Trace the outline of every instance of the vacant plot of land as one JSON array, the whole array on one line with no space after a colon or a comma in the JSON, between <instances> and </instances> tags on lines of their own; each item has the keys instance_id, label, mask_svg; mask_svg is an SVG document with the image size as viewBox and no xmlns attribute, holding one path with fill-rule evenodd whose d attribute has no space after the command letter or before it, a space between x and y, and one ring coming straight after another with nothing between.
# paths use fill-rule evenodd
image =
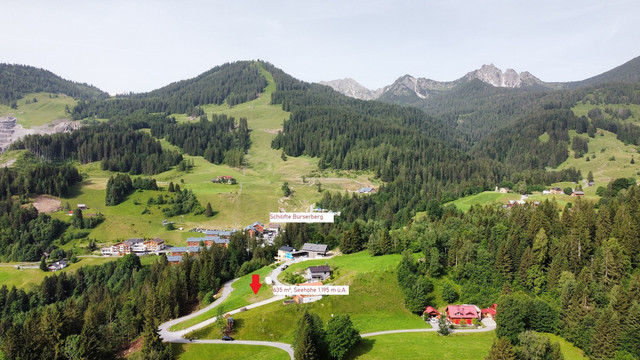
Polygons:
<instances>
[{"instance_id":1,"label":"vacant plot of land","mask_svg":"<svg viewBox=\"0 0 640 360\"><path fill-rule=\"evenodd\" d=\"M289 356L285 351L271 347L246 345L224 344L173 344L174 355L180 360L220 359L231 360L243 360L247 359L258 360L288 360Z\"/></svg>"},{"instance_id":2,"label":"vacant plot of land","mask_svg":"<svg viewBox=\"0 0 640 360\"><path fill-rule=\"evenodd\" d=\"M222 307L224 312L231 311L253 303L267 299L273 296L272 286L264 284L264 277L271 273L272 267L268 266L263 268L242 277L233 284L233 291L227 299L222 304L217 306ZM216 307L200 315L181 323L172 326L170 330L173 331L182 330L215 316L219 308ZM252 274L259 274L262 285L257 294L254 294L249 284L252 283Z\"/></svg>"},{"instance_id":3,"label":"vacant plot of land","mask_svg":"<svg viewBox=\"0 0 640 360\"><path fill-rule=\"evenodd\" d=\"M35 208L40 212L44 212L44 213L57 211L61 204L60 199L47 195L39 195L32 203Z\"/></svg>"}]
</instances>

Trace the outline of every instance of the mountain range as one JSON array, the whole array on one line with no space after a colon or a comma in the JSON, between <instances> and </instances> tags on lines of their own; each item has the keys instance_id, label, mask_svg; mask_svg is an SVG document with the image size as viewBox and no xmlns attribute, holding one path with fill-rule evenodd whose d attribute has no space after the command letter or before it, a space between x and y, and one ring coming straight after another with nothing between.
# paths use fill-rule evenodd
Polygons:
<instances>
[{"instance_id":1,"label":"mountain range","mask_svg":"<svg viewBox=\"0 0 640 360\"><path fill-rule=\"evenodd\" d=\"M398 98L405 98L409 101L420 99L427 99L465 85L476 80L496 88L505 88L534 91L560 89L567 89L613 82L627 83L640 81L640 56L622 65L602 74L581 81L567 82L544 82L529 72L525 71L519 73L512 69L507 69L503 71L492 64L483 65L478 69L469 72L457 80L443 82L425 78L406 75L399 77L394 83L375 90L370 90L351 78L327 81L321 81L320 84L326 85L347 96L363 100L379 100L389 102L397 102Z\"/></svg>"}]
</instances>

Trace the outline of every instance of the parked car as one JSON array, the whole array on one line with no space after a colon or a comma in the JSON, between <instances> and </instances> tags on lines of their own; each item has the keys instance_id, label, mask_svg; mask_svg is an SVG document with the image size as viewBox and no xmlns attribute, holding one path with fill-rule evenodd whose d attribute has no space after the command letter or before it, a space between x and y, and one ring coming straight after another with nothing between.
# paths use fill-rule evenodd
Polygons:
<instances>
[{"instance_id":1,"label":"parked car","mask_svg":"<svg viewBox=\"0 0 640 360\"><path fill-rule=\"evenodd\" d=\"M230 336L226 336L226 335L222 337L222 340L225 341L233 341L234 339L234 338Z\"/></svg>"},{"instance_id":2,"label":"parked car","mask_svg":"<svg viewBox=\"0 0 640 360\"><path fill-rule=\"evenodd\" d=\"M287 269L288 267L288 265L284 265L281 267L281 271L283 271Z\"/></svg>"}]
</instances>

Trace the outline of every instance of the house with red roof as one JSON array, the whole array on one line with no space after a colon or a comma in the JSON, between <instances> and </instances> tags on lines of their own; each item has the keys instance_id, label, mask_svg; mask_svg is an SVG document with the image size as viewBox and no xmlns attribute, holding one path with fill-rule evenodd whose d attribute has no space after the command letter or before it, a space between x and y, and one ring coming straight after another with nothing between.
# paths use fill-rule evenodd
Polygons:
<instances>
[{"instance_id":1,"label":"house with red roof","mask_svg":"<svg viewBox=\"0 0 640 360\"><path fill-rule=\"evenodd\" d=\"M447 317L450 322L454 324L459 324L462 322L466 322L466 324L471 325L474 318L475 319L481 320L481 310L477 306L473 305L463 304L465 305L451 305L447 306L446 311Z\"/></svg>"},{"instance_id":2,"label":"house with red roof","mask_svg":"<svg viewBox=\"0 0 640 360\"><path fill-rule=\"evenodd\" d=\"M494 303L488 308L481 309L481 314L483 318L495 318L495 316L497 313L496 309L497 305L498 304Z\"/></svg>"},{"instance_id":3,"label":"house with red roof","mask_svg":"<svg viewBox=\"0 0 640 360\"><path fill-rule=\"evenodd\" d=\"M292 298L296 303L300 304L304 303L308 303L320 300L323 297L320 295L294 295ZM324 284L321 282L308 282L310 283L305 283L299 284L296 286L321 286Z\"/></svg>"},{"instance_id":4,"label":"house with red roof","mask_svg":"<svg viewBox=\"0 0 640 360\"><path fill-rule=\"evenodd\" d=\"M440 317L440 314L438 310L428 305L423 313L423 316L431 318L436 318L436 319Z\"/></svg>"}]
</instances>

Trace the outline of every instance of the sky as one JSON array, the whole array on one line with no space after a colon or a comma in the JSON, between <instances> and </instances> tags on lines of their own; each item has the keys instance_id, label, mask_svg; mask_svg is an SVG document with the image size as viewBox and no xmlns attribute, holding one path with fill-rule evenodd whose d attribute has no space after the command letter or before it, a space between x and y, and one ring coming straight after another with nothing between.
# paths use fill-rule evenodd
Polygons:
<instances>
[{"instance_id":1,"label":"sky","mask_svg":"<svg viewBox=\"0 0 640 360\"><path fill-rule=\"evenodd\" d=\"M46 69L66 79L92 84L110 93L150 91L176 81L191 78L215 66L239 60L265 60L301 80L312 82L350 77L372 90L387 85L406 74L441 81L455 80L484 64L530 72L544 81L578 81L605 72L640 55L640 26L637 21L640 5L639 0L545 0L533 1L511 0L412 0L270 0L179 0L0 0L0 63L24 64Z\"/></svg>"}]
</instances>

